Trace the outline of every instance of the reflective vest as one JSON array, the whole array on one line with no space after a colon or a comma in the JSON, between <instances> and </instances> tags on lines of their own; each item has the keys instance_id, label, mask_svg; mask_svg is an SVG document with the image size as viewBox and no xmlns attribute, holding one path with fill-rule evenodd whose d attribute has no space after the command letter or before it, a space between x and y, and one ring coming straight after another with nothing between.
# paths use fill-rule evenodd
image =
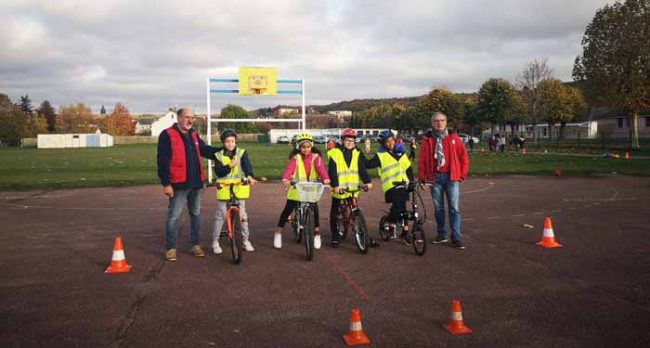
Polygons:
<instances>
[{"instance_id":1,"label":"reflective vest","mask_svg":"<svg viewBox=\"0 0 650 348\"><path fill-rule=\"evenodd\" d=\"M411 166L411 163L406 155L402 155L398 162L389 152L378 152L377 155L380 161L380 166L377 170L382 182L382 189L384 193L395 186L392 182L398 182L403 181L408 183L409 181L405 171Z\"/></svg>"},{"instance_id":2,"label":"reflective vest","mask_svg":"<svg viewBox=\"0 0 650 348\"><path fill-rule=\"evenodd\" d=\"M224 154L226 150L221 151L215 154L215 158L225 166L228 166L232 161L236 161L236 166L230 170L229 174L216 180L217 183L232 183L241 182L241 179L245 178L245 174L241 168L241 159L246 150L237 148L235 156L232 160ZM250 195L250 185L237 185L232 188L236 198L241 200L248 199ZM230 186L226 186L218 189L216 195L218 201L230 201Z\"/></svg>"},{"instance_id":3,"label":"reflective vest","mask_svg":"<svg viewBox=\"0 0 650 348\"><path fill-rule=\"evenodd\" d=\"M312 181L316 179L317 175L315 167L315 161L319 155L312 153L311 166L310 173L308 178L304 167L304 163L300 154L296 154L294 157L296 162L296 169L293 174L293 182L307 182ZM295 187L291 187L287 192L287 199L294 201L299 201L297 191Z\"/></svg>"},{"instance_id":4,"label":"reflective vest","mask_svg":"<svg viewBox=\"0 0 650 348\"><path fill-rule=\"evenodd\" d=\"M359 174L358 164L360 153L359 149L353 149L351 162L349 168L346 162L343 152L339 148L328 151L328 154L331 160L335 162L337 171L338 181L338 187L346 189L358 189L360 185L361 181ZM338 194L332 191L332 197L339 199L345 199L353 195L350 193ZM353 197L358 197L359 193L357 192Z\"/></svg>"},{"instance_id":5,"label":"reflective vest","mask_svg":"<svg viewBox=\"0 0 650 348\"><path fill-rule=\"evenodd\" d=\"M173 184L187 182L187 162L186 158L185 147L181 133L173 127L165 129L170 139L171 148L170 171L170 182ZM203 166L201 163L201 159L199 147L199 140L196 132L190 132L196 151L200 169L200 175L201 181L205 181L205 175Z\"/></svg>"}]
</instances>

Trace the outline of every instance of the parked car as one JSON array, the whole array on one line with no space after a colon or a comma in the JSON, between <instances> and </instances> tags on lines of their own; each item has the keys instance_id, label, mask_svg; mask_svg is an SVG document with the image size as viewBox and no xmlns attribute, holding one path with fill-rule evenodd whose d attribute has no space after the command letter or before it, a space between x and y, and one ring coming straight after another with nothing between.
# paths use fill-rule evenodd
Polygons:
<instances>
[{"instance_id":1,"label":"parked car","mask_svg":"<svg viewBox=\"0 0 650 348\"><path fill-rule=\"evenodd\" d=\"M290 142L290 140L288 136L281 136L277 138L277 143L280 144L289 144Z\"/></svg>"},{"instance_id":2,"label":"parked car","mask_svg":"<svg viewBox=\"0 0 650 348\"><path fill-rule=\"evenodd\" d=\"M314 137L313 135L314 143L319 144L324 144L326 143L326 139L325 136L321 135L315 135Z\"/></svg>"},{"instance_id":3,"label":"parked car","mask_svg":"<svg viewBox=\"0 0 650 348\"><path fill-rule=\"evenodd\" d=\"M475 144L479 143L479 138L470 136L470 135L462 133L458 133L458 135L461 139L464 144L468 143L469 139L472 138Z\"/></svg>"}]
</instances>

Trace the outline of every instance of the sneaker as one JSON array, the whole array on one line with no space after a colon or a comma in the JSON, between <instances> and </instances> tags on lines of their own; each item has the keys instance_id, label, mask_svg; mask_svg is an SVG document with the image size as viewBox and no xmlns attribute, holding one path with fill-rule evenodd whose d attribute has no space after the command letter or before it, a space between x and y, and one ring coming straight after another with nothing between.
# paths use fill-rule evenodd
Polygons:
<instances>
[{"instance_id":1,"label":"sneaker","mask_svg":"<svg viewBox=\"0 0 650 348\"><path fill-rule=\"evenodd\" d=\"M213 253L219 255L217 254L222 254L223 252L222 248L221 248L219 243L217 239L212 245L213 251Z\"/></svg>"},{"instance_id":2,"label":"sneaker","mask_svg":"<svg viewBox=\"0 0 650 348\"><path fill-rule=\"evenodd\" d=\"M281 249L282 247L282 234L280 233L275 233L274 238L274 242L273 244L275 249Z\"/></svg>"},{"instance_id":3,"label":"sneaker","mask_svg":"<svg viewBox=\"0 0 650 348\"><path fill-rule=\"evenodd\" d=\"M176 249L172 249L174 248L167 250L166 254L165 255L166 260L172 262L177 260L177 254Z\"/></svg>"},{"instance_id":4,"label":"sneaker","mask_svg":"<svg viewBox=\"0 0 650 348\"><path fill-rule=\"evenodd\" d=\"M247 240L243 242L244 249L248 252L253 252L255 250L252 245L250 241L248 240Z\"/></svg>"},{"instance_id":5,"label":"sneaker","mask_svg":"<svg viewBox=\"0 0 650 348\"><path fill-rule=\"evenodd\" d=\"M448 242L448 239L445 237L437 236L433 241L432 239L432 244L439 244Z\"/></svg>"},{"instance_id":6,"label":"sneaker","mask_svg":"<svg viewBox=\"0 0 650 348\"><path fill-rule=\"evenodd\" d=\"M199 257L203 257L206 255L200 245L197 244L192 247L191 252L194 256Z\"/></svg>"},{"instance_id":7,"label":"sneaker","mask_svg":"<svg viewBox=\"0 0 650 348\"><path fill-rule=\"evenodd\" d=\"M321 248L321 238L320 234L318 234L314 236L314 250L315 248L317 250Z\"/></svg>"},{"instance_id":8,"label":"sneaker","mask_svg":"<svg viewBox=\"0 0 650 348\"><path fill-rule=\"evenodd\" d=\"M331 247L333 248L337 248L339 244L339 240L334 240L332 241L331 242Z\"/></svg>"},{"instance_id":9,"label":"sneaker","mask_svg":"<svg viewBox=\"0 0 650 348\"><path fill-rule=\"evenodd\" d=\"M449 245L455 248L460 250L464 250L465 248L460 241L452 241Z\"/></svg>"}]
</instances>

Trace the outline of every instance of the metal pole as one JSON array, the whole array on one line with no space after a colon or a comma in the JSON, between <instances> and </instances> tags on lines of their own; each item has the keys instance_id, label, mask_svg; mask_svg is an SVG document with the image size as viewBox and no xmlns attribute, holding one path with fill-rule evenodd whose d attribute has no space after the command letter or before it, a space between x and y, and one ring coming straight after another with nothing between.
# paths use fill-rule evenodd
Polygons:
<instances>
[{"instance_id":1,"label":"metal pole","mask_svg":"<svg viewBox=\"0 0 650 348\"><path fill-rule=\"evenodd\" d=\"M211 146L211 103L210 80L209 76L206 80L206 89L207 123L206 128L207 144ZM208 182L212 183L212 167L213 165L212 160L208 160Z\"/></svg>"},{"instance_id":2,"label":"metal pole","mask_svg":"<svg viewBox=\"0 0 650 348\"><path fill-rule=\"evenodd\" d=\"M302 114L302 130L305 131L306 127L306 120L305 101L305 81L302 77L301 80L301 94Z\"/></svg>"}]
</instances>

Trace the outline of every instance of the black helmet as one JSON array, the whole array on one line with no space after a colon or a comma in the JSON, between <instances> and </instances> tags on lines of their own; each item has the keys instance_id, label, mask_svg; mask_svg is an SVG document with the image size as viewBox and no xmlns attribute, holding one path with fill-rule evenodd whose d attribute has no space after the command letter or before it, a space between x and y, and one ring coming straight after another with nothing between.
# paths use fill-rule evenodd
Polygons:
<instances>
[{"instance_id":1,"label":"black helmet","mask_svg":"<svg viewBox=\"0 0 650 348\"><path fill-rule=\"evenodd\" d=\"M223 143L226 138L231 137L235 137L235 139L237 138L237 134L235 130L230 129L226 129L220 132L220 139L222 143Z\"/></svg>"}]
</instances>

